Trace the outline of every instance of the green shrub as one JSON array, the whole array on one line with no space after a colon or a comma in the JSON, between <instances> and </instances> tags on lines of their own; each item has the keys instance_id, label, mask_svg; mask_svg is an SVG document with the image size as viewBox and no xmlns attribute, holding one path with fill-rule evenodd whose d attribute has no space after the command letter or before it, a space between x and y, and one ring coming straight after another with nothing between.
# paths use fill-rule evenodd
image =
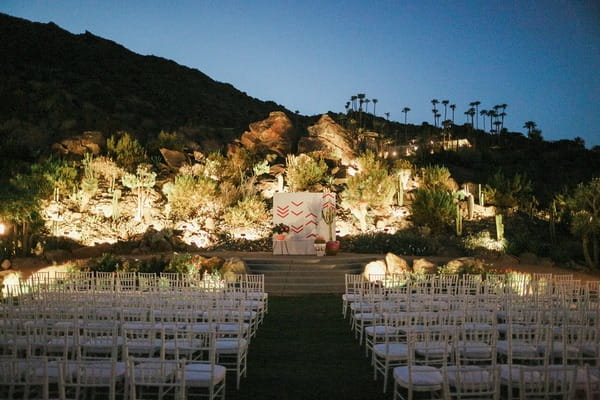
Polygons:
<instances>
[{"instance_id":1,"label":"green shrub","mask_svg":"<svg viewBox=\"0 0 600 400\"><path fill-rule=\"evenodd\" d=\"M268 217L265 203L257 196L250 196L239 201L233 206L226 210L223 216L223 220L228 226L238 228L244 228L255 227L266 222Z\"/></svg>"},{"instance_id":2,"label":"green shrub","mask_svg":"<svg viewBox=\"0 0 600 400\"><path fill-rule=\"evenodd\" d=\"M159 152L161 148L165 148L170 150L179 151L183 151L185 147L184 142L176 132L169 133L169 132L162 131L158 133L155 139L151 140L148 144L148 148L151 154L153 153L155 154Z\"/></svg>"},{"instance_id":3,"label":"green shrub","mask_svg":"<svg viewBox=\"0 0 600 400\"><path fill-rule=\"evenodd\" d=\"M165 272L178 273L186 275L198 272L198 268L194 264L192 255L188 253L174 253L169 263L165 268Z\"/></svg>"},{"instance_id":4,"label":"green shrub","mask_svg":"<svg viewBox=\"0 0 600 400\"><path fill-rule=\"evenodd\" d=\"M456 211L456 207L452 195L446 191L438 189L421 188L416 191L412 206L412 218L415 225L420 226L426 226L430 228L432 232L437 233L443 232L453 226Z\"/></svg>"},{"instance_id":5,"label":"green shrub","mask_svg":"<svg viewBox=\"0 0 600 400\"><path fill-rule=\"evenodd\" d=\"M523 206L528 201L532 198L532 184L526 175L516 174L511 178L504 176L499 170L490 178L485 188L485 198L488 203L501 208L511 208Z\"/></svg>"},{"instance_id":6,"label":"green shrub","mask_svg":"<svg viewBox=\"0 0 600 400\"><path fill-rule=\"evenodd\" d=\"M499 241L492 237L489 231L484 231L471 235L469 235L463 238L462 243L463 248L468 255L484 255L502 253L506 252L507 244L506 239Z\"/></svg>"},{"instance_id":7,"label":"green shrub","mask_svg":"<svg viewBox=\"0 0 600 400\"><path fill-rule=\"evenodd\" d=\"M98 272L114 272L120 269L122 263L121 259L110 253L104 253L99 257L95 258L88 261L87 266L91 271Z\"/></svg>"},{"instance_id":8,"label":"green shrub","mask_svg":"<svg viewBox=\"0 0 600 400\"><path fill-rule=\"evenodd\" d=\"M186 218L201 215L208 210L214 210L217 204L216 197L216 182L204 177L195 177L191 175L184 175L180 174L175 177L174 182L167 182L163 187L163 192L167 197L170 209L170 212L173 217Z\"/></svg>"},{"instance_id":9,"label":"green shrub","mask_svg":"<svg viewBox=\"0 0 600 400\"><path fill-rule=\"evenodd\" d=\"M138 164L145 163L147 160L147 155L143 146L134 138L129 133L125 132L120 134L120 138L114 135L107 140L107 147L108 153L116 162L119 166L131 172L137 168Z\"/></svg>"},{"instance_id":10,"label":"green shrub","mask_svg":"<svg viewBox=\"0 0 600 400\"><path fill-rule=\"evenodd\" d=\"M452 191L457 189L457 185L451 177L450 171L445 167L435 165L437 166L429 166L422 169L421 173L424 187L430 189L438 189L443 190Z\"/></svg>"},{"instance_id":11,"label":"green shrub","mask_svg":"<svg viewBox=\"0 0 600 400\"><path fill-rule=\"evenodd\" d=\"M317 185L323 183L328 170L327 166L323 160L318 161L306 154L301 154L297 156L289 154L286 159L286 176L287 182L292 192L315 190Z\"/></svg>"},{"instance_id":12,"label":"green shrub","mask_svg":"<svg viewBox=\"0 0 600 400\"><path fill-rule=\"evenodd\" d=\"M394 234L390 234L382 232L369 233L340 237L341 247L344 251L358 253L368 253L381 254L389 252L396 254L416 256L420 256L436 254L440 246L436 238L429 237L425 237L405 231L400 231Z\"/></svg>"}]
</instances>

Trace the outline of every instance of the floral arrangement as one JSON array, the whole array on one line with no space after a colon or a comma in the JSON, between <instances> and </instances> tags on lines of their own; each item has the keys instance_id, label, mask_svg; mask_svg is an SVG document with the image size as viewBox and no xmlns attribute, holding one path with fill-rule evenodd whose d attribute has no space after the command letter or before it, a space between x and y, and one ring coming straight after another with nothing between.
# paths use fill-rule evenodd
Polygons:
<instances>
[{"instance_id":1,"label":"floral arrangement","mask_svg":"<svg viewBox=\"0 0 600 400\"><path fill-rule=\"evenodd\" d=\"M280 223L278 224L273 226L272 230L274 234L281 234L288 233L290 229L289 226L286 225L282 223Z\"/></svg>"},{"instance_id":2,"label":"floral arrangement","mask_svg":"<svg viewBox=\"0 0 600 400\"><path fill-rule=\"evenodd\" d=\"M319 235L315 237L314 243L317 244L322 244L326 243L326 241L324 237Z\"/></svg>"}]
</instances>

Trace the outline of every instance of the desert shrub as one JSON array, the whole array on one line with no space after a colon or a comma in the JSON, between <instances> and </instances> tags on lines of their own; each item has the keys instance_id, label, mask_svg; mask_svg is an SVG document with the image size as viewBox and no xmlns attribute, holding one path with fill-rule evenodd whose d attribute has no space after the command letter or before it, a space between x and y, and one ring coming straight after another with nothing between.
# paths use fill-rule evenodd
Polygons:
<instances>
[{"instance_id":1,"label":"desert shrub","mask_svg":"<svg viewBox=\"0 0 600 400\"><path fill-rule=\"evenodd\" d=\"M524 203L532 198L532 184L526 175L516 174L511 178L505 176L499 171L491 176L485 187L485 197L487 202L492 205L502 208L512 208L524 205Z\"/></svg>"},{"instance_id":2,"label":"desert shrub","mask_svg":"<svg viewBox=\"0 0 600 400\"><path fill-rule=\"evenodd\" d=\"M472 235L465 236L462 241L462 246L467 255L484 255L502 253L506 252L507 244L506 238L499 241L487 231L483 231Z\"/></svg>"},{"instance_id":3,"label":"desert shrub","mask_svg":"<svg viewBox=\"0 0 600 400\"><path fill-rule=\"evenodd\" d=\"M377 159L372 151L367 151L357 159L358 169L358 173L348 178L346 182L346 186L344 190L340 195L342 208L349 210L355 218L359 221L360 229L365 232L368 228L367 221L368 214L374 209L389 207L393 200L396 190L396 178L388 173L387 168L382 161Z\"/></svg>"},{"instance_id":4,"label":"desert shrub","mask_svg":"<svg viewBox=\"0 0 600 400\"><path fill-rule=\"evenodd\" d=\"M456 190L458 186L454 180L451 177L450 171L446 167L440 166L434 165L436 166L429 166L422 169L421 172L424 187L430 189L438 189L450 191Z\"/></svg>"},{"instance_id":5,"label":"desert shrub","mask_svg":"<svg viewBox=\"0 0 600 400\"><path fill-rule=\"evenodd\" d=\"M126 132L120 134L120 138L114 135L107 139L107 149L108 153L116 162L119 166L130 172L135 170L138 165L147 161L147 156L146 151L140 143L128 133Z\"/></svg>"},{"instance_id":6,"label":"desert shrub","mask_svg":"<svg viewBox=\"0 0 600 400\"><path fill-rule=\"evenodd\" d=\"M227 209L223 215L223 219L226 224L231 227L244 228L260 225L266 221L268 217L265 203L257 196L250 196L238 201L235 205Z\"/></svg>"},{"instance_id":7,"label":"desert shrub","mask_svg":"<svg viewBox=\"0 0 600 400\"><path fill-rule=\"evenodd\" d=\"M106 181L109 188L108 190L111 194L114 190L116 181L124 175L125 171L116 164L112 159L108 157L101 156L93 159L90 165L92 169L96 176L101 177Z\"/></svg>"},{"instance_id":8,"label":"desert shrub","mask_svg":"<svg viewBox=\"0 0 600 400\"><path fill-rule=\"evenodd\" d=\"M415 196L412 205L412 218L415 225L420 226L426 226L430 228L432 232L437 233L443 232L453 225L456 211L456 207L452 195L446 191L441 189L436 189L420 188L415 192Z\"/></svg>"},{"instance_id":9,"label":"desert shrub","mask_svg":"<svg viewBox=\"0 0 600 400\"><path fill-rule=\"evenodd\" d=\"M161 131L154 139L150 140L148 144L148 148L150 153L158 153L162 147L170 150L179 151L183 151L185 147L184 142L176 132L168 133L170 132Z\"/></svg>"},{"instance_id":10,"label":"desert shrub","mask_svg":"<svg viewBox=\"0 0 600 400\"><path fill-rule=\"evenodd\" d=\"M165 268L164 272L179 273L187 275L198 272L198 268L194 264L192 255L188 253L174 253L173 256L168 264Z\"/></svg>"},{"instance_id":11,"label":"desert shrub","mask_svg":"<svg viewBox=\"0 0 600 400\"><path fill-rule=\"evenodd\" d=\"M72 162L59 158L51 157L42 162L31 166L31 175L39 177L35 179L39 183L38 190L40 195L45 198L49 198L54 189L58 189L59 193L69 193L73 188L77 186L78 171Z\"/></svg>"},{"instance_id":12,"label":"desert shrub","mask_svg":"<svg viewBox=\"0 0 600 400\"><path fill-rule=\"evenodd\" d=\"M104 253L99 257L94 258L88 261L87 266L91 271L98 272L114 272L120 269L122 263L121 259L114 255L110 253Z\"/></svg>"},{"instance_id":13,"label":"desert shrub","mask_svg":"<svg viewBox=\"0 0 600 400\"><path fill-rule=\"evenodd\" d=\"M315 188L318 184L323 183L328 170L327 166L323 160L318 161L306 154L301 154L297 156L289 154L286 159L286 179L291 191L293 192L302 191L308 191Z\"/></svg>"},{"instance_id":14,"label":"desert shrub","mask_svg":"<svg viewBox=\"0 0 600 400\"><path fill-rule=\"evenodd\" d=\"M186 218L200 215L209 210L213 210L216 206L216 182L204 177L195 177L191 175L184 175L180 174L175 177L173 182L167 182L163 187L163 192L167 197L172 217Z\"/></svg>"},{"instance_id":15,"label":"desert shrub","mask_svg":"<svg viewBox=\"0 0 600 400\"><path fill-rule=\"evenodd\" d=\"M400 231L393 234L381 232L367 233L356 235L351 235L340 238L341 244L341 248L345 251L359 253L384 253L391 252L395 254L418 256L431 255L436 253L440 246L436 238L430 237L426 237L405 231Z\"/></svg>"},{"instance_id":16,"label":"desert shrub","mask_svg":"<svg viewBox=\"0 0 600 400\"><path fill-rule=\"evenodd\" d=\"M154 187L156 180L156 173L152 172L149 166L142 164L137 167L136 174L127 173L122 176L122 184L126 187L130 188L137 196L137 205L136 220L142 220L146 199L149 195L151 188Z\"/></svg>"}]
</instances>

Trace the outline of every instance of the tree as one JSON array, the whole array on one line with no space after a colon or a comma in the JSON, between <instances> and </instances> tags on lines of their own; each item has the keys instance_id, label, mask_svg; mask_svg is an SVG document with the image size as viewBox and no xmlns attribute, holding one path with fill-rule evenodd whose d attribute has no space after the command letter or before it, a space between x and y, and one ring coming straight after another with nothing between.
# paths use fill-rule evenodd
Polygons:
<instances>
[{"instance_id":1,"label":"tree","mask_svg":"<svg viewBox=\"0 0 600 400\"><path fill-rule=\"evenodd\" d=\"M352 95L350 101L351 99L352 107L353 111L356 111L356 102L358 97L356 95Z\"/></svg>"},{"instance_id":2,"label":"tree","mask_svg":"<svg viewBox=\"0 0 600 400\"><path fill-rule=\"evenodd\" d=\"M442 102L441 102L444 106L444 120L447 120L447 107L449 103L449 100L442 100Z\"/></svg>"},{"instance_id":3,"label":"tree","mask_svg":"<svg viewBox=\"0 0 600 400\"><path fill-rule=\"evenodd\" d=\"M151 187L154 187L156 180L156 173L152 172L144 165L138 166L136 174L127 173L122 178L123 185L131 189L137 196L137 210L135 218L136 221L142 221L146 200L149 196Z\"/></svg>"},{"instance_id":4,"label":"tree","mask_svg":"<svg viewBox=\"0 0 600 400\"><path fill-rule=\"evenodd\" d=\"M456 104L452 104L448 107L452 110L452 122L454 123L455 118L455 114Z\"/></svg>"},{"instance_id":5,"label":"tree","mask_svg":"<svg viewBox=\"0 0 600 400\"><path fill-rule=\"evenodd\" d=\"M368 113L368 104L369 104L371 100L370 99L366 99L364 100L365 106L365 113Z\"/></svg>"},{"instance_id":6,"label":"tree","mask_svg":"<svg viewBox=\"0 0 600 400\"><path fill-rule=\"evenodd\" d=\"M405 142L407 139L407 113L411 111L412 110L408 107L404 107L402 110L402 113L404 113L404 117L405 133Z\"/></svg>"},{"instance_id":7,"label":"tree","mask_svg":"<svg viewBox=\"0 0 600 400\"><path fill-rule=\"evenodd\" d=\"M386 117L387 121L389 121L390 112L385 112L384 114Z\"/></svg>"},{"instance_id":8,"label":"tree","mask_svg":"<svg viewBox=\"0 0 600 400\"><path fill-rule=\"evenodd\" d=\"M470 106L475 109L475 113L477 120L475 128L478 129L478 106L482 103L479 101L475 101L470 103Z\"/></svg>"},{"instance_id":9,"label":"tree","mask_svg":"<svg viewBox=\"0 0 600 400\"><path fill-rule=\"evenodd\" d=\"M591 268L598 268L600 265L600 248L599 244L600 236L600 178L595 178L586 184L580 183L577 187L570 202L574 213L571 225L571 232L575 235L581 237L583 254L587 265Z\"/></svg>"},{"instance_id":10,"label":"tree","mask_svg":"<svg viewBox=\"0 0 600 400\"><path fill-rule=\"evenodd\" d=\"M431 103L433 107L432 112L434 116L434 126L437 126L436 119L435 115L436 115L438 111L436 105L439 104L439 100L435 99L433 99L432 98Z\"/></svg>"},{"instance_id":11,"label":"tree","mask_svg":"<svg viewBox=\"0 0 600 400\"><path fill-rule=\"evenodd\" d=\"M528 130L528 136L530 136L533 129L535 129L537 125L534 121L526 121L524 124L523 128L529 129Z\"/></svg>"},{"instance_id":12,"label":"tree","mask_svg":"<svg viewBox=\"0 0 600 400\"><path fill-rule=\"evenodd\" d=\"M479 113L483 118L483 129L485 132L486 121L485 123L485 118L488 114L488 111L484 109L482 109Z\"/></svg>"},{"instance_id":13,"label":"tree","mask_svg":"<svg viewBox=\"0 0 600 400\"><path fill-rule=\"evenodd\" d=\"M376 98L372 99L373 105L373 113L375 117L376 115L376 104L378 103L378 99L374 99Z\"/></svg>"},{"instance_id":14,"label":"tree","mask_svg":"<svg viewBox=\"0 0 600 400\"><path fill-rule=\"evenodd\" d=\"M471 107L464 113L469 116L471 120L471 125L473 128L474 124L474 117L476 113L475 108Z\"/></svg>"},{"instance_id":15,"label":"tree","mask_svg":"<svg viewBox=\"0 0 600 400\"><path fill-rule=\"evenodd\" d=\"M496 111L492 110L489 110L488 113L488 115L490 119L490 133L494 132L493 131L493 126L494 118L497 116Z\"/></svg>"}]
</instances>

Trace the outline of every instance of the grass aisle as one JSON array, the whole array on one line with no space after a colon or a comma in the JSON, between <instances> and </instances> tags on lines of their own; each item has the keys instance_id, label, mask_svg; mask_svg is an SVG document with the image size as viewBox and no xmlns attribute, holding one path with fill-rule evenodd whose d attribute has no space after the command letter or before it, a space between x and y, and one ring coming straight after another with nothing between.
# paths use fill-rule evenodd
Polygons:
<instances>
[{"instance_id":1,"label":"grass aisle","mask_svg":"<svg viewBox=\"0 0 600 400\"><path fill-rule=\"evenodd\" d=\"M348 321L341 318L341 295L310 295L293 297L269 297L269 313L251 345L248 362L248 377L242 380L240 391L235 391L235 382L228 374L227 395L228 400L255 399L390 399L392 394L384 395L381 391L382 380L373 381L373 371L364 355L364 347L359 347L349 328Z\"/></svg>"}]
</instances>

